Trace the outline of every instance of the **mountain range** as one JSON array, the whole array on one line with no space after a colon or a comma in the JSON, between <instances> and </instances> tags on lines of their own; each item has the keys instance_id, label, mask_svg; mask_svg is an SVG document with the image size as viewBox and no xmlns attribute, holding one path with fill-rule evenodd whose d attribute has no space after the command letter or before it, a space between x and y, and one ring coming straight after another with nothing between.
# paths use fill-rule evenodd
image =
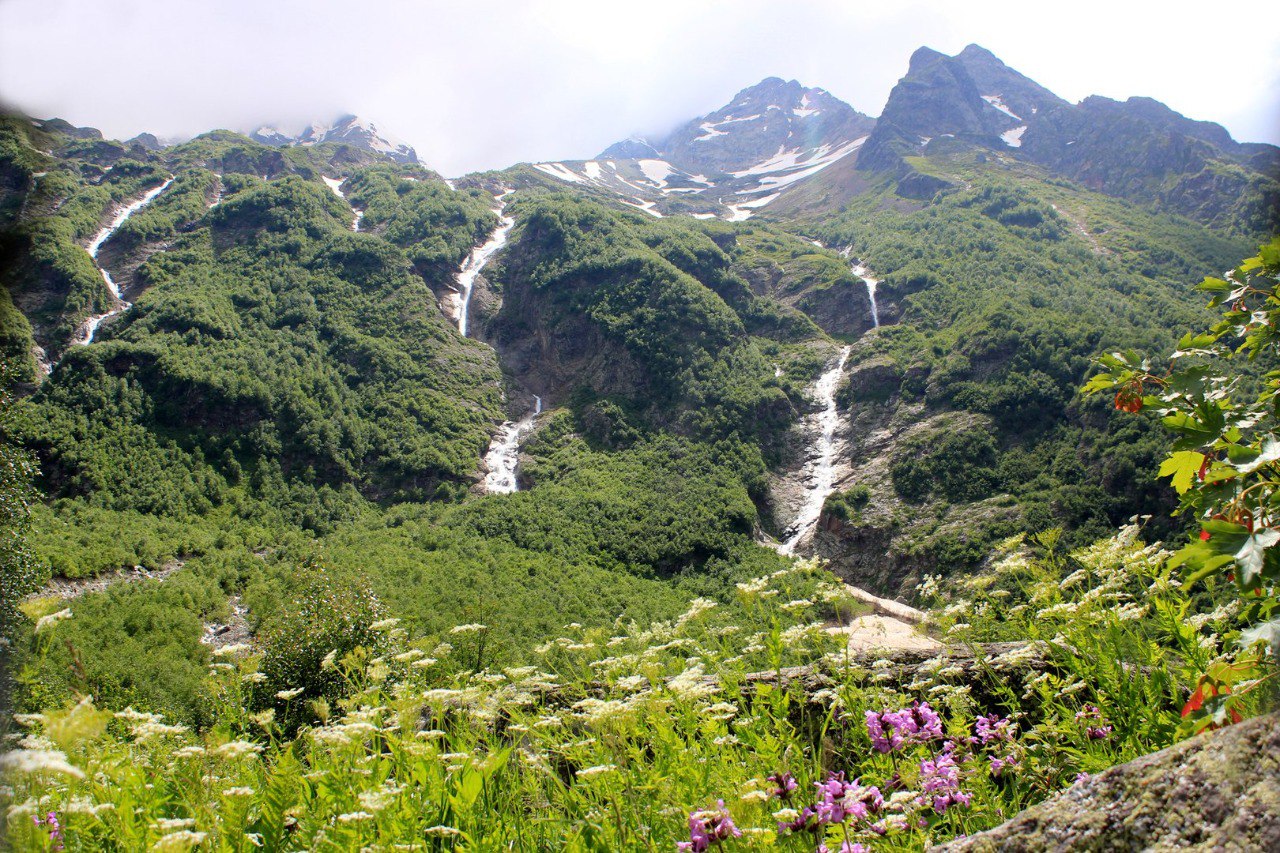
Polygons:
<instances>
[{"instance_id":1,"label":"mountain range","mask_svg":"<svg viewBox=\"0 0 1280 853\"><path fill-rule=\"evenodd\" d=\"M127 702L139 697L191 718L206 626L244 619L243 632L271 624L288 592L317 567L362 585L420 632L443 632L462 619L491 625L494 654L513 655L572 620L587 625L675 618L691 594L731 599L737 583L788 565L778 551L822 556L841 578L881 594L909 597L925 575L974 572L1002 539L1023 531L1061 530L1063 544L1086 544L1140 513L1174 533L1169 494L1153 478L1168 443L1157 428L1078 395L1094 356L1122 348L1164 353L1206 316L1190 282L1230 267L1278 224L1280 148L1234 141L1220 125L1188 119L1149 99L1065 101L975 45L952 57L922 47L875 119L821 89L770 77L660 138L620 140L592 159L527 163L446 181L376 124L350 115L301 130L212 131L175 145L144 135L120 143L60 120L3 115L0 128L0 351L15 364L12 436L41 462L33 538L46 573L74 581L139 566L185 579L77 603L75 666L61 646L37 663L51 696L72 695L81 668L95 695ZM121 669L111 643L162 648L136 672ZM164 618L125 618L138 607Z\"/></svg>"}]
</instances>

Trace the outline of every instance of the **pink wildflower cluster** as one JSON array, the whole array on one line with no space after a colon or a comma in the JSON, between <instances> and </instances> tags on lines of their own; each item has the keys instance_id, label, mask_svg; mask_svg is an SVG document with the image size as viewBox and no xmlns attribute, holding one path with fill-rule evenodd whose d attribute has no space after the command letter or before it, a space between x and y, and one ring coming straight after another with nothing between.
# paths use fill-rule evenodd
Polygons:
<instances>
[{"instance_id":1,"label":"pink wildflower cluster","mask_svg":"<svg viewBox=\"0 0 1280 853\"><path fill-rule=\"evenodd\" d=\"M994 714L979 717L974 721L975 736L969 738L969 745L974 746L981 745L992 752L988 757L991 775L997 778L1020 767L1020 760L1018 752L1014 746L1017 724L1009 718L1002 718Z\"/></svg>"},{"instance_id":2,"label":"pink wildflower cluster","mask_svg":"<svg viewBox=\"0 0 1280 853\"><path fill-rule=\"evenodd\" d=\"M873 819L883 810L885 803L879 788L872 786L863 786L859 780L847 781L843 772L829 774L825 781L816 784L817 794L816 802L811 806L804 806L793 820L779 823L778 834L821 833L826 826L844 825L846 835L853 830L850 825ZM845 841L837 853L864 853L865 848L861 845ZM817 848L818 853L832 853L824 844L820 843ZM778 796L785 801L789 798L791 791L787 789L786 796ZM789 777L789 774L775 774L775 776Z\"/></svg>"},{"instance_id":3,"label":"pink wildflower cluster","mask_svg":"<svg viewBox=\"0 0 1280 853\"><path fill-rule=\"evenodd\" d=\"M37 827L44 826L46 827L53 850L60 851L64 849L62 837L62 828L56 812L49 811L43 821L39 815L33 815L33 821Z\"/></svg>"},{"instance_id":4,"label":"pink wildflower cluster","mask_svg":"<svg viewBox=\"0 0 1280 853\"><path fill-rule=\"evenodd\" d=\"M739 837L743 834L737 828L723 801L719 799L716 809L698 811L691 814L688 821L691 841L677 843L678 850L694 853L704 853L712 846L733 837Z\"/></svg>"},{"instance_id":5,"label":"pink wildflower cluster","mask_svg":"<svg viewBox=\"0 0 1280 853\"><path fill-rule=\"evenodd\" d=\"M1083 726L1086 736L1091 740L1103 740L1108 738L1113 731L1113 727L1098 707L1093 705L1085 705L1075 716L1076 722Z\"/></svg>"},{"instance_id":6,"label":"pink wildflower cluster","mask_svg":"<svg viewBox=\"0 0 1280 853\"><path fill-rule=\"evenodd\" d=\"M869 710L865 712L866 725L874 748L881 753L893 752L905 744L922 743L943 737L942 725L939 715L926 703L915 702L911 707L894 712Z\"/></svg>"},{"instance_id":7,"label":"pink wildflower cluster","mask_svg":"<svg viewBox=\"0 0 1280 853\"><path fill-rule=\"evenodd\" d=\"M922 796L922 804L931 805L936 814L942 815L954 805L969 806L973 795L960 790L960 769L952 754L952 743L946 742L943 752L932 758L923 760L920 765Z\"/></svg>"}]
</instances>

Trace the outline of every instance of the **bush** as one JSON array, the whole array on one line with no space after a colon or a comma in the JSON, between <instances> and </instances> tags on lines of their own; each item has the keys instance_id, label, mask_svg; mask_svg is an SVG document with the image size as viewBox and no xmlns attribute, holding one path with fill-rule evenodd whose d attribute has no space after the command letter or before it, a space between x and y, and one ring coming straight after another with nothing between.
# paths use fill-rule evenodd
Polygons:
<instances>
[{"instance_id":1,"label":"bush","mask_svg":"<svg viewBox=\"0 0 1280 853\"><path fill-rule=\"evenodd\" d=\"M372 627L381 615L381 603L362 582L337 577L320 568L305 575L298 592L289 605L283 608L260 635L263 652L261 671L265 678L258 686L256 705L263 707L276 707L281 725L288 731L300 724L305 701L318 699L332 703L344 696L346 685L340 663L350 655L359 656L376 645L377 634ZM284 700L280 694L299 689L303 692Z\"/></svg>"}]
</instances>

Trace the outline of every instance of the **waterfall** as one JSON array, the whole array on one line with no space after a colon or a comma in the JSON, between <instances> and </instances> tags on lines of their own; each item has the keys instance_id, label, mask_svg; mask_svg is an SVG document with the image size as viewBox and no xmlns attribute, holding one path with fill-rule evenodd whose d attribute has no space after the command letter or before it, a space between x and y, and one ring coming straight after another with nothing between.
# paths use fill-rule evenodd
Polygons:
<instances>
[{"instance_id":1,"label":"waterfall","mask_svg":"<svg viewBox=\"0 0 1280 853\"><path fill-rule=\"evenodd\" d=\"M456 277L459 290L454 299L454 312L458 323L459 333L466 338L468 334L468 320L469 304L475 279L490 260L505 244L515 221L512 218L504 215L505 197L513 192L513 189L508 189L494 197L496 205L494 212L499 218L499 224L486 243L474 249L463 263Z\"/></svg>"},{"instance_id":2,"label":"waterfall","mask_svg":"<svg viewBox=\"0 0 1280 853\"><path fill-rule=\"evenodd\" d=\"M871 277L870 270L857 258L851 260L851 270L853 274L862 280L866 287L870 305L873 324L876 329L880 326L876 296L876 289L881 280ZM841 256L849 261L853 246L848 246L840 251Z\"/></svg>"},{"instance_id":3,"label":"waterfall","mask_svg":"<svg viewBox=\"0 0 1280 853\"><path fill-rule=\"evenodd\" d=\"M518 491L517 469L519 456L520 442L533 428L537 417L543 410L543 399L535 394L534 399L535 404L534 409L518 422L505 421L495 435L485 456L485 460L488 470L483 485L487 494L504 494Z\"/></svg>"},{"instance_id":4,"label":"waterfall","mask_svg":"<svg viewBox=\"0 0 1280 853\"><path fill-rule=\"evenodd\" d=\"M72 345L86 345L92 342L97 330L103 322L127 310L132 304L123 299L120 289L108 270L97 264L98 255L103 245L128 218L151 202L173 183L174 178L171 177L161 185L148 191L139 199L121 208L109 224L101 229L90 242L86 249L98 268L110 292L117 304L115 308L103 314L89 317L78 327L72 338Z\"/></svg>"},{"instance_id":5,"label":"waterfall","mask_svg":"<svg viewBox=\"0 0 1280 853\"><path fill-rule=\"evenodd\" d=\"M864 281L869 299L873 323L873 327L878 328L880 324L876 299L876 291L879 280L872 277L868 268L859 262L854 262L851 266L852 272Z\"/></svg>"},{"instance_id":6,"label":"waterfall","mask_svg":"<svg viewBox=\"0 0 1280 853\"><path fill-rule=\"evenodd\" d=\"M821 411L806 418L817 429L818 439L803 469L806 492L805 499L797 517L785 531L786 538L778 551L786 556L792 554L802 538L815 527L826 499L834 489L837 445L836 433L839 423L836 393L852 347L846 346L840 352L836 364L821 375L814 387L814 395L823 407Z\"/></svg>"}]
</instances>

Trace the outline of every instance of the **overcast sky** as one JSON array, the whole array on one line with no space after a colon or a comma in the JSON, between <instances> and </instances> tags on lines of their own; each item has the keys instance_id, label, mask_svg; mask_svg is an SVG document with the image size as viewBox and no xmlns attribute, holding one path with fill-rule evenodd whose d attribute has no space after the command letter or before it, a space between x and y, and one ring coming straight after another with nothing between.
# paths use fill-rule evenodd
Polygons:
<instances>
[{"instance_id":1,"label":"overcast sky","mask_svg":"<svg viewBox=\"0 0 1280 853\"><path fill-rule=\"evenodd\" d=\"M877 115L912 52L922 44L953 54L974 41L1065 98L1151 96L1194 118L1219 121L1239 140L1280 142L1280 8L1273 0L1206 3L1077 0L1069 3L920 0L527 0L347 0L0 0L0 100L36 116L59 116L123 139L147 130L161 136L187 136L218 126L248 131L260 123L301 124L351 111L367 117L415 146L422 160L450 176L522 161L588 157L633 132L656 133L723 105L739 90L771 75L825 88L867 114Z\"/></svg>"}]
</instances>

